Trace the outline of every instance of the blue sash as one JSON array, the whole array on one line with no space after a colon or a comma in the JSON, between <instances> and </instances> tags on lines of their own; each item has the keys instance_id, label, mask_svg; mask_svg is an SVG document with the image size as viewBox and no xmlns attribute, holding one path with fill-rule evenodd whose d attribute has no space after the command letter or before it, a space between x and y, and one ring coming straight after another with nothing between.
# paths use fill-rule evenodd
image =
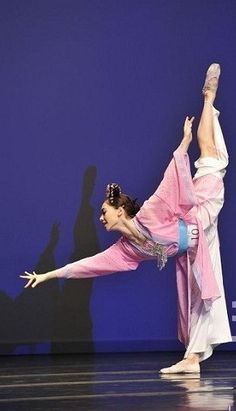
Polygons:
<instances>
[{"instance_id":1,"label":"blue sash","mask_svg":"<svg viewBox=\"0 0 236 411\"><path fill-rule=\"evenodd\" d=\"M180 218L178 222L179 226L179 247L178 254L182 254L187 251L188 247L188 237L187 226L185 222L182 220Z\"/></svg>"}]
</instances>

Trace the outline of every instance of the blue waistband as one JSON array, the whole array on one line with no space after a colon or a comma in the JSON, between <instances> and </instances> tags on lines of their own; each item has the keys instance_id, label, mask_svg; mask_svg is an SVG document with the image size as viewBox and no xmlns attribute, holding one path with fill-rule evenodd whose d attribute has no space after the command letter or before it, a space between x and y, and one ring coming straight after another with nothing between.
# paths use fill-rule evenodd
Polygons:
<instances>
[{"instance_id":1,"label":"blue waistband","mask_svg":"<svg viewBox=\"0 0 236 411\"><path fill-rule=\"evenodd\" d=\"M185 252L188 248L188 237L187 226L185 222L182 220L180 218L178 222L179 226L179 247L178 254L181 254Z\"/></svg>"}]
</instances>

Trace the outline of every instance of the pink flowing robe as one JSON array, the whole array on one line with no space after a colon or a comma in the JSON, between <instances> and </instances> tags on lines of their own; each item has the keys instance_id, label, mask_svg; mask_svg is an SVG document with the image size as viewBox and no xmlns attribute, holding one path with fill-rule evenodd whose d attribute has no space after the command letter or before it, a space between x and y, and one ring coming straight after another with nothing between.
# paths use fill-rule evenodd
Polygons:
<instances>
[{"instance_id":1,"label":"pink flowing robe","mask_svg":"<svg viewBox=\"0 0 236 411\"><path fill-rule=\"evenodd\" d=\"M223 204L222 193L224 189L223 184L223 177L228 160L227 152L218 120L219 113L214 109L215 142L219 149L219 159L210 158L198 160L195 164L199 169L193 180L191 174L188 155L179 148L174 152L173 157L166 170L160 185L151 197L145 201L140 210L134 218L134 224L154 243L162 244L167 251L167 257L176 256L176 269L178 300L178 338L188 347L190 340L191 333L196 326L198 320L191 320L193 308L192 302L197 294L204 304L204 312L210 311L215 300L224 298L224 290L214 274L207 236L208 230L212 227L217 228L217 216ZM57 270L57 277L74 278L86 278L110 274L116 272L135 270L142 261L158 258L136 249L132 243L123 236L117 242L104 251L95 255L67 265ZM187 224L193 224L197 226L199 235L197 249L194 250L194 255L189 248L183 255L178 255L179 243L179 218ZM224 308L225 335L219 343L231 340L228 324L226 309ZM213 206L209 207L212 201Z\"/></svg>"}]
</instances>

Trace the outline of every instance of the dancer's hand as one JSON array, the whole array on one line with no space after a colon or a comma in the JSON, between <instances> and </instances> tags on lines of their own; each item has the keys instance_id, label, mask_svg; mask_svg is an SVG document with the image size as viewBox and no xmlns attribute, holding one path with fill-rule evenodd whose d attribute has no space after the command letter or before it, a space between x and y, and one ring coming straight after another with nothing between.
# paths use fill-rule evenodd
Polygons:
<instances>
[{"instance_id":1,"label":"dancer's hand","mask_svg":"<svg viewBox=\"0 0 236 411\"><path fill-rule=\"evenodd\" d=\"M33 288L35 288L38 284L42 282L47 281L47 274L36 274L35 272L31 273L25 271L25 275L20 275L20 277L28 280L28 281L24 287L25 288L27 288L31 286Z\"/></svg>"},{"instance_id":2,"label":"dancer's hand","mask_svg":"<svg viewBox=\"0 0 236 411\"><path fill-rule=\"evenodd\" d=\"M187 153L189 146L192 140L192 126L194 119L194 117L189 118L188 115L185 119L184 125L183 128L183 135L182 140L179 147L186 153Z\"/></svg>"},{"instance_id":3,"label":"dancer's hand","mask_svg":"<svg viewBox=\"0 0 236 411\"><path fill-rule=\"evenodd\" d=\"M194 117L189 118L189 116L187 116L185 120L183 130L184 134L184 138L186 138L190 140L191 142L192 136L192 126L194 119Z\"/></svg>"}]
</instances>

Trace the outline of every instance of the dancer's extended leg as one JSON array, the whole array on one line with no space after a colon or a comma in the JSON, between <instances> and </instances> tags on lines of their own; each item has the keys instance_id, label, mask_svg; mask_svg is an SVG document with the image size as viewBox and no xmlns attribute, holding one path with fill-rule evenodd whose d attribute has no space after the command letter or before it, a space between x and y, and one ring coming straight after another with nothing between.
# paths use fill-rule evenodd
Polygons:
<instances>
[{"instance_id":1,"label":"dancer's extended leg","mask_svg":"<svg viewBox=\"0 0 236 411\"><path fill-rule=\"evenodd\" d=\"M207 72L205 83L203 88L204 102L203 108L199 124L197 136L198 138L198 142L201 154L201 157L217 157L217 151L214 140L213 115L213 106L217 91L220 73L220 68L219 64L212 64L209 68Z\"/></svg>"},{"instance_id":2,"label":"dancer's extended leg","mask_svg":"<svg viewBox=\"0 0 236 411\"><path fill-rule=\"evenodd\" d=\"M217 64L212 64L207 71L205 83L203 89L204 103L197 134L201 157L217 157L217 149L215 145L213 121L214 110L213 105L216 95L220 73L220 66ZM199 353L191 352L181 361L175 364L170 367L161 369L160 372L164 374L187 373L200 373L199 358L200 360ZM188 149L188 141L184 137L180 145L184 148ZM191 138L190 137L189 142L190 144Z\"/></svg>"}]
</instances>

